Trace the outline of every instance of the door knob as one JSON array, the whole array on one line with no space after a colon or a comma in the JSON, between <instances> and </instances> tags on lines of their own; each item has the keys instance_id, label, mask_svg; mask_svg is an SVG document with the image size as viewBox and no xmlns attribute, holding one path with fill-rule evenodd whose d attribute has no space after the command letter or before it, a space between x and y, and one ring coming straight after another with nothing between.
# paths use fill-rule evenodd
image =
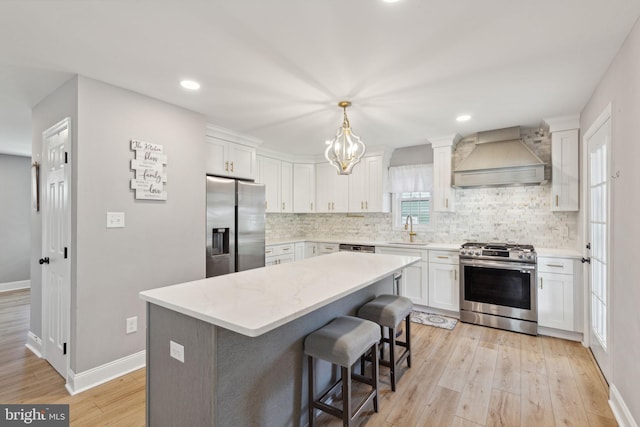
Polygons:
<instances>
[{"instance_id":1,"label":"door knob","mask_svg":"<svg viewBox=\"0 0 640 427\"><path fill-rule=\"evenodd\" d=\"M581 261L583 263L589 263L589 264L591 263L591 259L589 258L582 258Z\"/></svg>"},{"instance_id":2,"label":"door knob","mask_svg":"<svg viewBox=\"0 0 640 427\"><path fill-rule=\"evenodd\" d=\"M49 257L45 257L40 259L39 258L39 263L40 265L45 264L49 264Z\"/></svg>"}]
</instances>

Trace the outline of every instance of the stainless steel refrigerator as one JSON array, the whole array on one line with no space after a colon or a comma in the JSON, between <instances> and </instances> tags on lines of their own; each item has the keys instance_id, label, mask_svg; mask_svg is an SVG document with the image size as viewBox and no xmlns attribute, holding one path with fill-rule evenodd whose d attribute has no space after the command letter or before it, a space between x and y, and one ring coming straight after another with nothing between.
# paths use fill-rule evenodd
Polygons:
<instances>
[{"instance_id":1,"label":"stainless steel refrigerator","mask_svg":"<svg viewBox=\"0 0 640 427\"><path fill-rule=\"evenodd\" d=\"M211 277L265 266L265 186L261 184L231 179L207 176L207 219L206 276Z\"/></svg>"}]
</instances>

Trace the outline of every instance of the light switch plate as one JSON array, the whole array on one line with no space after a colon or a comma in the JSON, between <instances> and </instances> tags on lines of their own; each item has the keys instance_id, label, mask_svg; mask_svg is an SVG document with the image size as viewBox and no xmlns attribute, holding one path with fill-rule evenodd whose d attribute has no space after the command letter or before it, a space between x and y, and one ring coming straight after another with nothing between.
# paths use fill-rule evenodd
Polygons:
<instances>
[{"instance_id":1,"label":"light switch plate","mask_svg":"<svg viewBox=\"0 0 640 427\"><path fill-rule=\"evenodd\" d=\"M107 212L106 216L107 218L107 228L124 228L125 226L125 216L124 212Z\"/></svg>"},{"instance_id":2,"label":"light switch plate","mask_svg":"<svg viewBox=\"0 0 640 427\"><path fill-rule=\"evenodd\" d=\"M175 359L183 363L184 363L184 346L177 343L171 340L170 341L170 356Z\"/></svg>"}]
</instances>

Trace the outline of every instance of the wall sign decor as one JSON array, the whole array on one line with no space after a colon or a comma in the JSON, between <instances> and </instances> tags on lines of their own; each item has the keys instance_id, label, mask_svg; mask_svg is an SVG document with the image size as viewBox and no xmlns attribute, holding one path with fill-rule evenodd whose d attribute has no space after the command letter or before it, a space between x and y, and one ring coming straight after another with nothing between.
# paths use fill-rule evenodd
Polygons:
<instances>
[{"instance_id":1,"label":"wall sign decor","mask_svg":"<svg viewBox=\"0 0 640 427\"><path fill-rule=\"evenodd\" d=\"M131 148L135 153L135 159L131 159L131 169L135 171L135 176L131 181L131 188L135 190L135 198L146 200L167 200L167 193L164 189L164 185L167 181L167 175L164 171L164 167L167 163L167 157L163 152L163 146L138 140L131 140Z\"/></svg>"}]
</instances>

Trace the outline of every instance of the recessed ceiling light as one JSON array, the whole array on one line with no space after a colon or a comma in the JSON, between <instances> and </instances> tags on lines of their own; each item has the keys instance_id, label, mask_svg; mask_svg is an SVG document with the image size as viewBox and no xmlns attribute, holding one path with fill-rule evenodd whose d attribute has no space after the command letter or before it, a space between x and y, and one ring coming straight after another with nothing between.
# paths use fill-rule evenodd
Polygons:
<instances>
[{"instance_id":1,"label":"recessed ceiling light","mask_svg":"<svg viewBox=\"0 0 640 427\"><path fill-rule=\"evenodd\" d=\"M467 121L471 119L471 116L466 114L465 115L461 115L456 118L456 121L461 122Z\"/></svg>"},{"instance_id":2,"label":"recessed ceiling light","mask_svg":"<svg viewBox=\"0 0 640 427\"><path fill-rule=\"evenodd\" d=\"M182 80L180 83L181 86L186 89L192 90L196 90L200 89L200 84L197 82L190 80Z\"/></svg>"}]
</instances>

